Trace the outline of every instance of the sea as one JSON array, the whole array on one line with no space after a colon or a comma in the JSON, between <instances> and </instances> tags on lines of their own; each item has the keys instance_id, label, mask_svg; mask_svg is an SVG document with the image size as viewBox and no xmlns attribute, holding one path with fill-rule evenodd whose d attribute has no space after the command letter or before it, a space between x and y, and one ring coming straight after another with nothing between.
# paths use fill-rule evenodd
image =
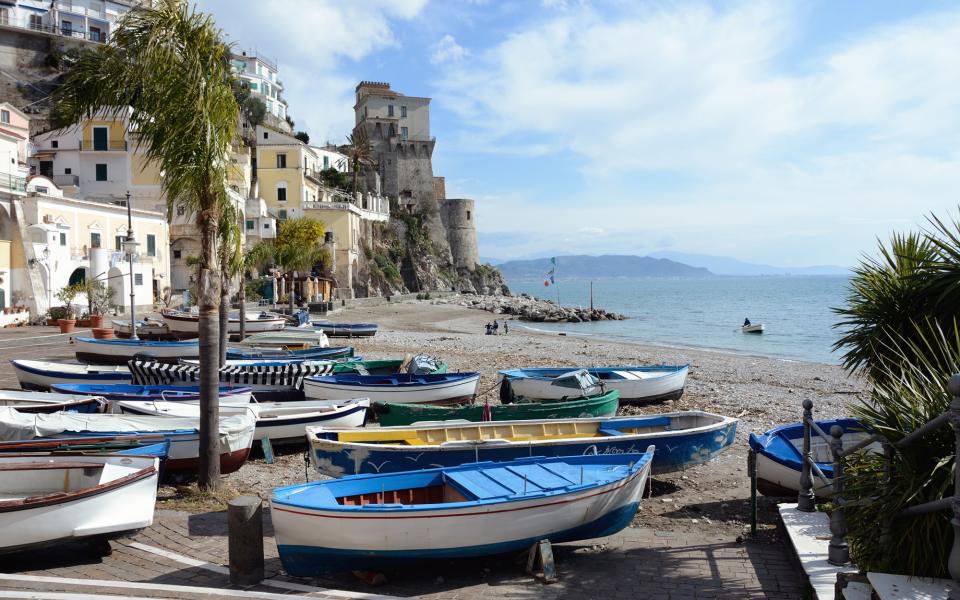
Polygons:
<instances>
[{"instance_id":1,"label":"sea","mask_svg":"<svg viewBox=\"0 0 960 600\"><path fill-rule=\"evenodd\" d=\"M718 276L701 279L607 279L593 281L593 306L628 316L629 320L580 323L528 323L523 325L535 329L602 338L617 339L821 363L839 364L841 355L831 349L841 332L833 327L838 319L832 308L844 305L849 278L844 276L776 276L735 277ZM590 280L558 280L556 284L545 288L542 281L506 281L511 291L557 301L563 306L590 307ZM740 327L746 317L753 323L763 323L767 330L761 335L741 334Z\"/></svg>"}]
</instances>

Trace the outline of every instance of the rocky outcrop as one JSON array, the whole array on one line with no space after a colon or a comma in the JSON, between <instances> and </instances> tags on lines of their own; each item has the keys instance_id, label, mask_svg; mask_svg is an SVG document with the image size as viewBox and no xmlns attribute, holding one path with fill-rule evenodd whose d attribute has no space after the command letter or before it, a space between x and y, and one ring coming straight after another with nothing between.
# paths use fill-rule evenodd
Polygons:
<instances>
[{"instance_id":1,"label":"rocky outcrop","mask_svg":"<svg viewBox=\"0 0 960 600\"><path fill-rule=\"evenodd\" d=\"M577 307L562 307L551 301L534 298L527 294L513 295L504 295L469 296L457 296L437 300L437 304L453 304L490 312L494 314L515 316L524 321L535 322L568 322L573 323L608 320L623 320L628 317L601 309L593 309Z\"/></svg>"}]
</instances>

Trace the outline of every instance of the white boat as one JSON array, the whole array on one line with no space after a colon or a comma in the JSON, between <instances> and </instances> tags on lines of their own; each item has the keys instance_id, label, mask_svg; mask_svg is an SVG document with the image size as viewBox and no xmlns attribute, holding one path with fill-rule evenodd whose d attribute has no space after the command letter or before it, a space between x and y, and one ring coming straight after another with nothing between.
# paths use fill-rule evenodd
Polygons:
<instances>
[{"instance_id":1,"label":"white boat","mask_svg":"<svg viewBox=\"0 0 960 600\"><path fill-rule=\"evenodd\" d=\"M131 383L131 373L126 365L90 365L49 361L15 359L10 361L13 367L21 387L26 390L48 391L53 384L64 383L83 383L112 384Z\"/></svg>"},{"instance_id":2,"label":"white boat","mask_svg":"<svg viewBox=\"0 0 960 600\"><path fill-rule=\"evenodd\" d=\"M172 334L182 339L197 337L199 333L199 315L188 312L178 311L164 311L162 314L165 322ZM286 318L275 313L263 312L245 312L245 333L251 334L284 330ZM240 316L239 311L229 311L228 316L228 330L230 335L240 335Z\"/></svg>"},{"instance_id":3,"label":"white boat","mask_svg":"<svg viewBox=\"0 0 960 600\"><path fill-rule=\"evenodd\" d=\"M106 434L116 434L121 435L139 433L161 434L171 441L166 467L167 472L196 472L199 464L199 419L167 417L108 414L57 413L49 414L27 414L8 407L0 407L0 440L14 441L41 438L84 437L89 436L102 437ZM238 470L246 460L252 442L256 421L252 415L237 414L219 418L219 435L221 455L221 473L228 473Z\"/></svg>"},{"instance_id":4,"label":"white boat","mask_svg":"<svg viewBox=\"0 0 960 600\"><path fill-rule=\"evenodd\" d=\"M91 537L107 538L152 525L158 479L159 461L158 457L106 454L77 456L65 455L24 455L0 456L0 553Z\"/></svg>"},{"instance_id":5,"label":"white boat","mask_svg":"<svg viewBox=\"0 0 960 600\"><path fill-rule=\"evenodd\" d=\"M540 401L544 400L559 401L595 396L605 393L599 379L590 374L584 369L574 369L554 375L552 373L535 376L526 371L520 369L511 371L501 371L505 381L509 384L512 394L528 401Z\"/></svg>"},{"instance_id":6,"label":"white boat","mask_svg":"<svg viewBox=\"0 0 960 600\"><path fill-rule=\"evenodd\" d=\"M753 324L741 327L740 329L742 333L763 333L765 329L765 325L762 323L757 324Z\"/></svg>"},{"instance_id":7,"label":"white boat","mask_svg":"<svg viewBox=\"0 0 960 600\"><path fill-rule=\"evenodd\" d=\"M303 379L303 391L306 398L325 400L346 399L360 397L367 397L372 401L401 403L450 404L460 404L470 402L476 397L480 374L475 372L420 375L422 374L400 373L385 375L362 375L355 373L345 373L321 376L311 376Z\"/></svg>"},{"instance_id":8,"label":"white boat","mask_svg":"<svg viewBox=\"0 0 960 600\"><path fill-rule=\"evenodd\" d=\"M680 398L683 393L689 365L657 365L655 366L630 366L590 367L583 369L591 376L597 379L604 392L614 390L620 392L620 404L662 401ZM499 372L503 377L500 394L501 402L511 402L517 397L558 399L557 393L569 393L576 389L569 383L567 389L555 387L550 383L563 376L569 377L573 374L571 368L557 367L503 370Z\"/></svg>"},{"instance_id":9,"label":"white boat","mask_svg":"<svg viewBox=\"0 0 960 600\"><path fill-rule=\"evenodd\" d=\"M149 319L144 319L137 322L137 334L140 338L153 340L160 339L171 339L170 331L166 324L160 321ZM131 334L130 320L124 320L117 319L110 321L118 338L129 338Z\"/></svg>"},{"instance_id":10,"label":"white boat","mask_svg":"<svg viewBox=\"0 0 960 600\"><path fill-rule=\"evenodd\" d=\"M136 357L165 362L176 362L180 359L193 358L199 358L199 342L195 340L187 341L154 340L134 339L98 339L86 337L75 337L74 342L77 359L81 362L100 365L107 364L126 364L129 359Z\"/></svg>"},{"instance_id":11,"label":"white boat","mask_svg":"<svg viewBox=\"0 0 960 600\"><path fill-rule=\"evenodd\" d=\"M14 408L21 412L36 413L48 413L64 411L73 412L101 412L106 403L104 398L97 396L83 394L55 393L32 391L0 390L0 406L6 406Z\"/></svg>"},{"instance_id":12,"label":"white boat","mask_svg":"<svg viewBox=\"0 0 960 600\"><path fill-rule=\"evenodd\" d=\"M280 331L257 333L248 336L237 345L244 346L281 346L288 347L293 346L316 347L325 348L330 346L329 339L323 331L306 328L294 328Z\"/></svg>"},{"instance_id":13,"label":"white boat","mask_svg":"<svg viewBox=\"0 0 960 600\"><path fill-rule=\"evenodd\" d=\"M359 427L363 425L370 402L368 399L353 399L339 402L321 401L301 401L262 403L254 403L246 407L232 406L220 406L220 415L247 413L254 414L257 420L254 440L268 438L273 442L292 441L305 442L305 427L310 426L339 427ZM199 406L179 402L145 401L115 401L110 403L112 411L127 414L199 418Z\"/></svg>"}]
</instances>

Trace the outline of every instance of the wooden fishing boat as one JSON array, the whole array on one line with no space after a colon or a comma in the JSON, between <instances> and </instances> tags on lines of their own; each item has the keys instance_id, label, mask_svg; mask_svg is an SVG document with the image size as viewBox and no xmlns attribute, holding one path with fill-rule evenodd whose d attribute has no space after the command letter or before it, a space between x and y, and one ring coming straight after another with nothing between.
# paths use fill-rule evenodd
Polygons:
<instances>
[{"instance_id":1,"label":"wooden fishing boat","mask_svg":"<svg viewBox=\"0 0 960 600\"><path fill-rule=\"evenodd\" d=\"M0 390L0 406L8 406L27 413L48 413L64 411L71 412L101 412L105 403L105 398L90 395L63 393L54 393L31 391Z\"/></svg>"},{"instance_id":2,"label":"wooden fishing boat","mask_svg":"<svg viewBox=\"0 0 960 600\"><path fill-rule=\"evenodd\" d=\"M239 364L228 364L219 369L220 384L250 386L259 400L265 392L301 390L303 380L306 376L332 373L337 363L330 361L308 361L291 363L283 361L257 361L252 362L232 361ZM138 385L197 385L199 381L199 366L196 361L185 361L175 365L151 361L132 360L129 364L134 383Z\"/></svg>"},{"instance_id":3,"label":"wooden fishing boat","mask_svg":"<svg viewBox=\"0 0 960 600\"><path fill-rule=\"evenodd\" d=\"M756 455L758 490L765 495L776 496L794 496L798 494L803 443L803 424L797 423L778 426L761 434L750 433L749 445ZM811 454L827 481L811 474L814 492L816 496L830 497L833 493L831 480L833 476L832 455L828 444L815 432L811 434ZM872 435L856 419L818 420L818 425L828 436L833 425L838 425L843 428L843 445L848 448ZM882 452L882 448L878 442L867 446L866 451Z\"/></svg>"},{"instance_id":4,"label":"wooden fishing boat","mask_svg":"<svg viewBox=\"0 0 960 600\"><path fill-rule=\"evenodd\" d=\"M64 383L96 383L100 384L119 383L129 383L131 379L131 374L127 366L89 365L49 361L27 360L14 359L10 361L22 388L28 390L48 391L53 384Z\"/></svg>"},{"instance_id":5,"label":"wooden fishing boat","mask_svg":"<svg viewBox=\"0 0 960 600\"><path fill-rule=\"evenodd\" d=\"M527 402L489 406L490 419L484 419L485 406L480 404L453 406L440 406L417 404L402 404L386 402L375 402L372 409L382 427L411 425L418 422L456 420L464 420L474 422L493 421L531 420L601 417L615 416L619 405L619 393L614 390L602 395L565 401L543 402Z\"/></svg>"},{"instance_id":6,"label":"wooden fishing boat","mask_svg":"<svg viewBox=\"0 0 960 600\"><path fill-rule=\"evenodd\" d=\"M147 385L119 384L53 384L52 389L57 392L80 395L97 396L109 401L122 400L157 401L167 401L199 404L200 398L199 386ZM220 405L246 405L251 402L252 390L251 386L220 385L219 390Z\"/></svg>"},{"instance_id":7,"label":"wooden fishing boat","mask_svg":"<svg viewBox=\"0 0 960 600\"><path fill-rule=\"evenodd\" d=\"M371 375L362 375L351 373L306 377L303 381L303 391L307 398L330 400L363 397L376 401L404 403L457 404L472 401L476 395L480 374L474 372L420 375L414 374Z\"/></svg>"},{"instance_id":8,"label":"wooden fishing boat","mask_svg":"<svg viewBox=\"0 0 960 600\"><path fill-rule=\"evenodd\" d=\"M761 323L757 324L753 324L741 327L740 329L742 333L761 334L765 331L765 325Z\"/></svg>"},{"instance_id":9,"label":"wooden fishing boat","mask_svg":"<svg viewBox=\"0 0 960 600\"><path fill-rule=\"evenodd\" d=\"M236 345L239 347L246 346L302 347L325 348L330 346L328 337L323 331L310 328L291 328L280 331L257 333L250 335Z\"/></svg>"},{"instance_id":10,"label":"wooden fishing boat","mask_svg":"<svg viewBox=\"0 0 960 600\"><path fill-rule=\"evenodd\" d=\"M658 366L635 366L589 367L584 370L601 382L604 391L615 390L620 391L620 404L665 401L682 397L689 365L660 365ZM501 401L510 402L516 397L538 398L537 394L547 387L554 378L571 373L571 368L528 368L499 371L503 378L500 395Z\"/></svg>"},{"instance_id":11,"label":"wooden fishing boat","mask_svg":"<svg viewBox=\"0 0 960 600\"><path fill-rule=\"evenodd\" d=\"M385 427L355 430L324 428L307 428L311 459L316 469L325 474L336 477L360 473L391 472L455 465L484 460L504 461L529 456L574 456L586 454L620 454L637 452L652 444L656 446L655 472L671 472L707 462L733 443L738 419L699 411L686 411L644 416L526 421L426 423L402 427Z\"/></svg>"},{"instance_id":12,"label":"wooden fishing boat","mask_svg":"<svg viewBox=\"0 0 960 600\"><path fill-rule=\"evenodd\" d=\"M125 364L133 357L138 357L165 362L176 362L180 359L199 357L199 341L174 341L131 339L99 339L83 337L75 337L76 353L78 361L91 364L103 365L112 364Z\"/></svg>"},{"instance_id":13,"label":"wooden fishing boat","mask_svg":"<svg viewBox=\"0 0 960 600\"><path fill-rule=\"evenodd\" d=\"M199 315L194 313L172 310L162 312L163 318L171 333L181 339L197 338L199 334L198 326L199 322ZM263 312L245 312L245 333L252 334L279 331L284 329L286 322L286 317L275 313ZM230 336L236 336L240 334L240 312L235 310L228 313L228 331Z\"/></svg>"},{"instance_id":14,"label":"wooden fishing boat","mask_svg":"<svg viewBox=\"0 0 960 600\"><path fill-rule=\"evenodd\" d=\"M448 369L448 364L435 358L423 355L418 355L411 358L399 359L365 360L358 360L342 361L336 365L334 373L356 373L362 375L387 375L401 373L424 374L446 374Z\"/></svg>"},{"instance_id":15,"label":"wooden fishing boat","mask_svg":"<svg viewBox=\"0 0 960 600\"><path fill-rule=\"evenodd\" d=\"M158 478L159 459L155 457L120 455L61 456L3 455L0 459L0 526L0 553L91 537L107 538L152 525Z\"/></svg>"},{"instance_id":16,"label":"wooden fishing boat","mask_svg":"<svg viewBox=\"0 0 960 600\"><path fill-rule=\"evenodd\" d=\"M416 561L480 556L524 550L544 538L558 543L612 535L630 524L639 506L655 454L651 446L642 453L609 456L531 457L500 463L485 462L396 474L363 475L277 488L271 498L271 516L280 557L288 575L307 577L343 570L383 568Z\"/></svg>"},{"instance_id":17,"label":"wooden fishing boat","mask_svg":"<svg viewBox=\"0 0 960 600\"><path fill-rule=\"evenodd\" d=\"M605 391L596 377L588 373L586 369L569 369L562 372L552 373L534 374L525 370L499 371L502 376L501 387L501 402L512 402L518 398L529 402L542 400L546 401L565 400L588 397L601 394ZM505 398L504 388L508 393Z\"/></svg>"},{"instance_id":18,"label":"wooden fishing boat","mask_svg":"<svg viewBox=\"0 0 960 600\"><path fill-rule=\"evenodd\" d=\"M370 323L334 323L323 321L315 321L311 323L314 328L322 331L329 337L372 337L377 333L378 325Z\"/></svg>"},{"instance_id":19,"label":"wooden fishing boat","mask_svg":"<svg viewBox=\"0 0 960 600\"><path fill-rule=\"evenodd\" d=\"M145 456L155 456L161 459L161 473L169 451L170 441L159 435L135 435L131 436L111 436L99 438L88 437L74 438L40 439L24 441L0 441L0 454L24 454L28 453L59 454L123 454Z\"/></svg>"},{"instance_id":20,"label":"wooden fishing boat","mask_svg":"<svg viewBox=\"0 0 960 600\"><path fill-rule=\"evenodd\" d=\"M363 426L370 402L366 399L356 399L339 402L317 401L258 403L246 406L221 406L221 415L236 414L243 411L251 411L256 419L255 442L267 437L274 443L305 441L305 427L310 426L319 426L349 428ZM176 402L116 401L111 403L112 411L127 414L199 418L199 406Z\"/></svg>"},{"instance_id":21,"label":"wooden fishing boat","mask_svg":"<svg viewBox=\"0 0 960 600\"><path fill-rule=\"evenodd\" d=\"M137 334L139 338L150 340L172 340L177 338L171 334L169 329L165 323L151 319L144 319L137 322ZM117 337L122 338L129 338L131 334L130 320L124 320L116 319L111 321L113 327Z\"/></svg>"},{"instance_id":22,"label":"wooden fishing boat","mask_svg":"<svg viewBox=\"0 0 960 600\"><path fill-rule=\"evenodd\" d=\"M10 408L0 407L0 440L30 440L40 438L98 438L137 435L160 435L170 441L170 451L166 465L167 473L195 474L199 464L199 419L109 414L79 414L75 413L25 414ZM221 418L219 422L220 458L221 472L226 474L238 470L246 460L252 441L256 422L252 416L239 414Z\"/></svg>"},{"instance_id":23,"label":"wooden fishing boat","mask_svg":"<svg viewBox=\"0 0 960 600\"><path fill-rule=\"evenodd\" d=\"M262 346L264 347L248 346L249 347L228 348L226 355L227 360L234 359L280 359L285 360L289 359L306 360L335 360L354 357L354 347L347 346L320 348L310 348L299 350L289 350L282 347Z\"/></svg>"}]
</instances>

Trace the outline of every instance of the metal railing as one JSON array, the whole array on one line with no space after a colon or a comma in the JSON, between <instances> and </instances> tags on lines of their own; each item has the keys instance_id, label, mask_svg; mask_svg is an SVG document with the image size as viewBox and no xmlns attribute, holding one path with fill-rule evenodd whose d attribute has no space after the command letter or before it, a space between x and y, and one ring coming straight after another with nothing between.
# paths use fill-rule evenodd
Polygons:
<instances>
[{"instance_id":1,"label":"metal railing","mask_svg":"<svg viewBox=\"0 0 960 600\"><path fill-rule=\"evenodd\" d=\"M20 177L6 173L0 173L0 190L25 192L25 184L26 180L24 177Z\"/></svg>"},{"instance_id":2,"label":"metal railing","mask_svg":"<svg viewBox=\"0 0 960 600\"><path fill-rule=\"evenodd\" d=\"M107 140L106 147L100 147L93 141L80 140L79 145L79 149L82 151L126 151L128 148L128 142L125 140Z\"/></svg>"},{"instance_id":3,"label":"metal railing","mask_svg":"<svg viewBox=\"0 0 960 600\"><path fill-rule=\"evenodd\" d=\"M844 496L844 459L874 443L880 443L883 447L885 484L889 487L894 478L893 460L895 451L906 447L948 424L955 433L955 465L960 465L960 373L950 377L948 387L952 400L948 409L893 443L878 432L845 449L842 442L843 428L833 424L828 436L813 419L813 402L807 399L803 403L803 440L800 483L797 509L804 512L816 512L812 475L833 487L833 509L830 516L831 537L828 549L828 562L839 567L850 563L849 548L846 539L848 531L844 510L847 500ZM954 581L960 582L960 468L955 466L953 496L904 508L895 518L910 518L944 510L953 510L952 524L954 540L947 563L949 574ZM833 469L832 480L825 477L811 455L811 437L814 432L829 445ZM880 545L885 549L893 543L891 533L892 521L881 523Z\"/></svg>"},{"instance_id":4,"label":"metal railing","mask_svg":"<svg viewBox=\"0 0 960 600\"><path fill-rule=\"evenodd\" d=\"M108 36L106 33L96 31L92 32L60 26L53 24L48 24L33 22L21 22L8 16L5 18L0 17L0 25L65 37L86 40L94 42L103 43L107 41Z\"/></svg>"}]
</instances>

